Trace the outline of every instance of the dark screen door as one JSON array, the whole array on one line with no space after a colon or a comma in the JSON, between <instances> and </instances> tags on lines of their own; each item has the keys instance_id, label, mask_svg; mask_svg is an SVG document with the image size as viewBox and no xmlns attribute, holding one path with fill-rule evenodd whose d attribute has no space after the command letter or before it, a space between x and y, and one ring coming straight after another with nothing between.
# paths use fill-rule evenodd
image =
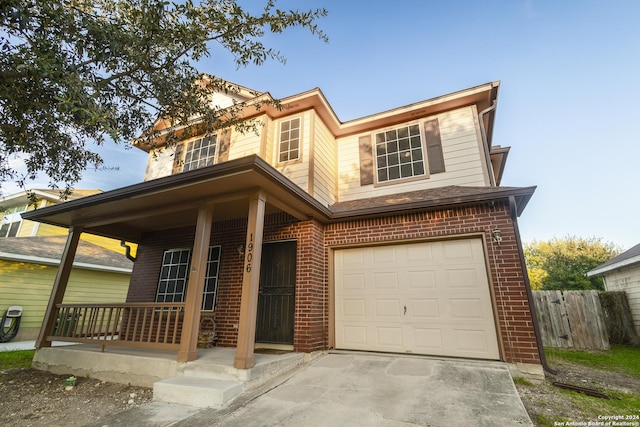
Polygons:
<instances>
[{"instance_id":1,"label":"dark screen door","mask_svg":"<svg viewBox=\"0 0 640 427\"><path fill-rule=\"evenodd\" d=\"M293 241L282 242L264 243L262 251L256 330L256 342L262 343L285 344L293 344L295 296L296 268L296 253L297 243Z\"/></svg>"}]
</instances>

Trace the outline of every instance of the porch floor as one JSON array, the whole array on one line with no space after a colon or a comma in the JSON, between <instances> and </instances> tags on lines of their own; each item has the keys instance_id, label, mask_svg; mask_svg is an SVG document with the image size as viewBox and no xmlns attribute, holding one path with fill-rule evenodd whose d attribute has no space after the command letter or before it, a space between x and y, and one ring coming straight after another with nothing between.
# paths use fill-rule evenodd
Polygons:
<instances>
[{"instance_id":1,"label":"porch floor","mask_svg":"<svg viewBox=\"0 0 640 427\"><path fill-rule=\"evenodd\" d=\"M101 380L146 387L152 387L156 382L182 376L241 381L245 384L245 388L264 383L275 375L295 367L303 363L305 354L290 352L275 354L255 353L255 366L250 369L235 369L233 365L236 349L228 347L215 347L208 349L198 349L198 359L188 362L176 362L176 351L108 346L92 345L80 344L61 347L48 347L37 350L33 360L33 367L39 369L62 375L71 375L94 378Z\"/></svg>"}]
</instances>

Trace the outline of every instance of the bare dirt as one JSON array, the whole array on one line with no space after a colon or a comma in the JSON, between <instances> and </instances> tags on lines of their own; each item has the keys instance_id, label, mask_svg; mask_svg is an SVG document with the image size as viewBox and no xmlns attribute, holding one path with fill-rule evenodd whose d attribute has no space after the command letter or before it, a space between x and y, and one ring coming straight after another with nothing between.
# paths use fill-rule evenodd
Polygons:
<instances>
[{"instance_id":1,"label":"bare dirt","mask_svg":"<svg viewBox=\"0 0 640 427\"><path fill-rule=\"evenodd\" d=\"M22 427L35 426L63 426L67 427L82 426L96 421L105 416L124 411L148 402L152 400L152 389L105 382L88 378L77 378L75 386L67 391L66 384L67 375L57 375L29 368L0 370L0 426L18 426Z\"/></svg>"},{"instance_id":2,"label":"bare dirt","mask_svg":"<svg viewBox=\"0 0 640 427\"><path fill-rule=\"evenodd\" d=\"M57 375L29 368L0 370L0 426L63 426L68 427L81 426L95 422L106 416L124 411L152 401L152 389L105 382L88 378L77 378L76 384L71 390L66 390L65 383L67 375ZM594 412L576 405L567 393L552 385L553 381L561 382L599 390L614 390L631 393L640 393L640 380L630 376L612 372L602 371L564 362L554 362L553 367L560 369L557 375L548 375L545 381L537 384L516 384L522 400L535 425L549 425L549 420L594 421ZM594 397L594 406L598 404L598 399ZM546 419L548 424L539 422Z\"/></svg>"},{"instance_id":3,"label":"bare dirt","mask_svg":"<svg viewBox=\"0 0 640 427\"><path fill-rule=\"evenodd\" d=\"M589 396L588 405L581 405L571 398L571 394L576 392L567 392L553 385L553 381L598 391L606 395L610 395L615 392L630 393L640 393L640 380L632 376L614 372L594 369L580 365L562 361L553 361L550 366L559 370L556 375L547 374L544 382L533 384L523 384L516 382L516 386L527 412L535 425L554 425L553 421L557 421L557 425L563 425L562 422L569 423L581 423L598 422L598 415L632 415L630 414L615 414L603 413L605 406L605 399Z\"/></svg>"}]
</instances>

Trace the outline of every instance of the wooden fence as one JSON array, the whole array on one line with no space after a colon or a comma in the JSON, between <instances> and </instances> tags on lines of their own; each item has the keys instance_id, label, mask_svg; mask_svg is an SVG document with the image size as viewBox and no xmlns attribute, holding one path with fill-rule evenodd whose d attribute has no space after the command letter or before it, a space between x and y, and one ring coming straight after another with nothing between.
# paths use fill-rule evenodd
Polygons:
<instances>
[{"instance_id":1,"label":"wooden fence","mask_svg":"<svg viewBox=\"0 0 640 427\"><path fill-rule=\"evenodd\" d=\"M569 348L595 350L608 350L610 346L606 325L597 290L589 291L537 291L533 292L541 335L544 347Z\"/></svg>"}]
</instances>

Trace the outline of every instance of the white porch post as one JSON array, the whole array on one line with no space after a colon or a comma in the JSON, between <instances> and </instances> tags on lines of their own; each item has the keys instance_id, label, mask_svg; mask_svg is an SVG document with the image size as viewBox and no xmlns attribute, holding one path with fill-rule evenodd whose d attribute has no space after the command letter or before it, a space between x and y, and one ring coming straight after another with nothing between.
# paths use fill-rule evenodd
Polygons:
<instances>
[{"instance_id":1,"label":"white porch post","mask_svg":"<svg viewBox=\"0 0 640 427\"><path fill-rule=\"evenodd\" d=\"M240 369L248 369L254 366L254 351L260 271L262 243L263 238L266 195L260 191L253 195L250 200L246 241L245 248L245 260L243 268L243 281L241 299L240 316L237 343L237 349L234 361L234 367Z\"/></svg>"},{"instance_id":2,"label":"white porch post","mask_svg":"<svg viewBox=\"0 0 640 427\"><path fill-rule=\"evenodd\" d=\"M56 305L62 303L72 268L80 236L82 233L82 229L77 227L70 227L68 236L57 273L54 282L50 298L48 303L43 321L36 343L36 348L51 347L51 342L46 340L47 335L52 333L56 320L54 315Z\"/></svg>"},{"instance_id":3,"label":"white porch post","mask_svg":"<svg viewBox=\"0 0 640 427\"><path fill-rule=\"evenodd\" d=\"M197 345L205 276L208 258L208 254L213 216L213 204L207 204L199 207L191 263L191 270L189 276L185 301L185 307L179 353L178 351L177 361L182 362L194 360L197 358Z\"/></svg>"}]
</instances>

